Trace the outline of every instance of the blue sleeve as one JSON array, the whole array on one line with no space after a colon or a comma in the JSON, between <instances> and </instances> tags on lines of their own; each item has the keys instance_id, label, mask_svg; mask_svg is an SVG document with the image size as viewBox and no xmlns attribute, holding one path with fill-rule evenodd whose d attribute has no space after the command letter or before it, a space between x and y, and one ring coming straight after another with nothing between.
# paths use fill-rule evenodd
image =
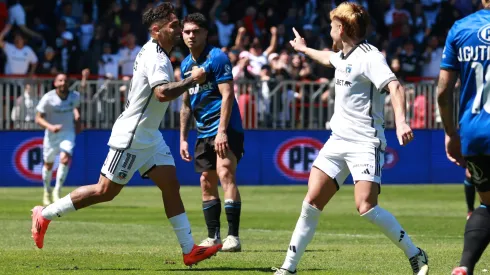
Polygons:
<instances>
[{"instance_id":1,"label":"blue sleeve","mask_svg":"<svg viewBox=\"0 0 490 275\"><path fill-rule=\"evenodd\" d=\"M454 37L455 39L455 26L453 26L449 32L446 41L442 56L442 58L440 67L441 69L460 70L460 63L458 59L458 53L457 48L455 44Z\"/></svg>"},{"instance_id":2,"label":"blue sleeve","mask_svg":"<svg viewBox=\"0 0 490 275\"><path fill-rule=\"evenodd\" d=\"M216 78L216 83L222 83L228 81L233 80L232 69L231 63L227 55L220 50L215 50L216 54L212 60L210 68L211 70L214 74Z\"/></svg>"}]
</instances>

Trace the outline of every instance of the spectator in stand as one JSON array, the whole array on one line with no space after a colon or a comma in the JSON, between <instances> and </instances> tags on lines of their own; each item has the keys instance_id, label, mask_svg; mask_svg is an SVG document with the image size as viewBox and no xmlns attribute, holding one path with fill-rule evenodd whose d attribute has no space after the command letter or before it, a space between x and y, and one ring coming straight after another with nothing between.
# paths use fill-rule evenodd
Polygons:
<instances>
[{"instance_id":1,"label":"spectator in stand","mask_svg":"<svg viewBox=\"0 0 490 275\"><path fill-rule=\"evenodd\" d=\"M79 23L78 19L72 15L72 13L73 7L71 2L70 1L66 1L62 3L61 12L59 20L65 22L66 26L66 30L76 34L77 32L78 34Z\"/></svg>"},{"instance_id":2,"label":"spectator in stand","mask_svg":"<svg viewBox=\"0 0 490 275\"><path fill-rule=\"evenodd\" d=\"M431 36L429 39L428 44L423 54L422 53L422 58L424 62L422 69L422 77L432 78L436 79L440 72L440 65L442 58L443 52L443 48L440 46L438 38L435 36Z\"/></svg>"},{"instance_id":3,"label":"spectator in stand","mask_svg":"<svg viewBox=\"0 0 490 275\"><path fill-rule=\"evenodd\" d=\"M72 33L68 31L64 31L57 39L57 53L60 57L61 63L61 67L63 72L68 74L75 73L79 72L78 64L81 57L79 54L79 50L77 41Z\"/></svg>"},{"instance_id":4,"label":"spectator in stand","mask_svg":"<svg viewBox=\"0 0 490 275\"><path fill-rule=\"evenodd\" d=\"M43 39L43 37L26 26L26 16L25 11L19 0L15 0L10 6L8 10L8 22L0 33L0 40L4 40L6 36L12 29L15 24L23 33L24 33L31 37L39 39Z\"/></svg>"},{"instance_id":5,"label":"spectator in stand","mask_svg":"<svg viewBox=\"0 0 490 275\"><path fill-rule=\"evenodd\" d=\"M103 49L104 52L100 58L99 63L99 68L98 72L100 77L110 79L118 79L119 75L118 70L119 72L119 62L120 56L112 53L112 49L110 44L109 43L105 43Z\"/></svg>"},{"instance_id":6,"label":"spectator in stand","mask_svg":"<svg viewBox=\"0 0 490 275\"><path fill-rule=\"evenodd\" d=\"M413 19L412 31L412 35L416 41L418 45L422 44L430 33L430 29L421 3L415 3L412 17Z\"/></svg>"},{"instance_id":7,"label":"spectator in stand","mask_svg":"<svg viewBox=\"0 0 490 275\"><path fill-rule=\"evenodd\" d=\"M87 12L83 16L82 24L80 26L80 48L83 53L87 52L89 48L90 44L91 41L94 34L94 25L90 16Z\"/></svg>"},{"instance_id":8,"label":"spectator in stand","mask_svg":"<svg viewBox=\"0 0 490 275\"><path fill-rule=\"evenodd\" d=\"M59 74L62 70L59 58L57 56L55 50L51 47L47 47L44 52L43 56L40 59L39 65L37 68L37 72L35 73L42 75L55 75Z\"/></svg>"},{"instance_id":9,"label":"spectator in stand","mask_svg":"<svg viewBox=\"0 0 490 275\"><path fill-rule=\"evenodd\" d=\"M274 52L277 46L277 27L271 27L270 31L271 35L270 44L268 48L263 52L262 46L258 38L255 38L250 48L250 54L249 58L250 60L250 64L252 67L252 73L257 76L259 75L261 70L263 66L269 64L267 59L269 55Z\"/></svg>"},{"instance_id":10,"label":"spectator in stand","mask_svg":"<svg viewBox=\"0 0 490 275\"><path fill-rule=\"evenodd\" d=\"M423 61L421 59L419 54L415 50L415 46L413 40L407 40L404 44L402 52L398 56L400 63L400 76L406 81L408 77L415 77L420 75L421 66Z\"/></svg>"},{"instance_id":11,"label":"spectator in stand","mask_svg":"<svg viewBox=\"0 0 490 275\"><path fill-rule=\"evenodd\" d=\"M232 40L232 35L235 29L235 24L231 22L230 21L228 12L224 11L221 12L219 19L215 19L215 11L218 6L220 2L221 1L216 1L214 6L210 13L211 21L211 22L214 21L216 25L218 33L219 39L219 43L221 47L229 47Z\"/></svg>"},{"instance_id":12,"label":"spectator in stand","mask_svg":"<svg viewBox=\"0 0 490 275\"><path fill-rule=\"evenodd\" d=\"M137 56L141 48L140 46L136 45L136 38L134 34L130 33L126 35L126 44L127 46L119 50L119 63L121 67L121 74L125 76L132 76L133 74L133 66Z\"/></svg>"},{"instance_id":13,"label":"spectator in stand","mask_svg":"<svg viewBox=\"0 0 490 275\"><path fill-rule=\"evenodd\" d=\"M85 59L84 67L89 68L92 73L98 75L98 66L100 58L103 53L103 46L105 43L105 30L102 24L95 27L95 33L90 43L89 50L85 55L84 61Z\"/></svg>"},{"instance_id":14,"label":"spectator in stand","mask_svg":"<svg viewBox=\"0 0 490 275\"><path fill-rule=\"evenodd\" d=\"M406 24L412 24L411 13L402 7L406 4L404 0L395 0L394 6L385 14L385 21L384 19L385 24L390 30L390 36L392 39L397 38L401 35L402 30L402 26Z\"/></svg>"},{"instance_id":15,"label":"spectator in stand","mask_svg":"<svg viewBox=\"0 0 490 275\"><path fill-rule=\"evenodd\" d=\"M25 37L20 33L16 33L14 37L14 44L11 44L0 39L0 46L4 51L7 57L7 61L5 65L5 69L4 73L8 75L22 75L29 74L31 78L36 70L38 59L32 48L26 45Z\"/></svg>"}]
</instances>

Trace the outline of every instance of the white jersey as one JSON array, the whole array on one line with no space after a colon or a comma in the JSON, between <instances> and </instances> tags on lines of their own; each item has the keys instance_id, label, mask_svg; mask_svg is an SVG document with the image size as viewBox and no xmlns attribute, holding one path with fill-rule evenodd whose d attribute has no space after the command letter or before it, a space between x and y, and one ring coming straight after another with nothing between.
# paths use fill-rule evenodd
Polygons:
<instances>
[{"instance_id":1,"label":"white jersey","mask_svg":"<svg viewBox=\"0 0 490 275\"><path fill-rule=\"evenodd\" d=\"M36 108L37 112L45 114L45 118L50 124L54 125L61 124L62 126L61 130L57 133L53 133L46 129L45 132L45 138L53 140L55 136L67 134L74 134L75 130L74 117L73 109L80 107L80 95L78 92L74 91L69 92L67 98L64 100L59 97L55 90L51 90L42 97L38 104Z\"/></svg>"},{"instance_id":2,"label":"white jersey","mask_svg":"<svg viewBox=\"0 0 490 275\"><path fill-rule=\"evenodd\" d=\"M128 99L125 110L116 121L112 129L112 133L108 143L110 147L118 149L142 149L157 145L162 140L162 136L159 130L159 126L164 116L169 104L168 102L159 102L153 93L152 89L158 85L175 81L172 65L166 53L154 40L150 40L141 49L134 63L130 90L128 94Z\"/></svg>"},{"instance_id":3,"label":"white jersey","mask_svg":"<svg viewBox=\"0 0 490 275\"><path fill-rule=\"evenodd\" d=\"M330 124L333 134L345 140L357 143L367 143L384 150L386 146L386 140L384 134L384 118L385 86L393 80L396 80L396 77L387 64L384 56L372 45L365 43L358 44L346 55L340 52L331 55L330 62L335 68L335 109Z\"/></svg>"}]
</instances>

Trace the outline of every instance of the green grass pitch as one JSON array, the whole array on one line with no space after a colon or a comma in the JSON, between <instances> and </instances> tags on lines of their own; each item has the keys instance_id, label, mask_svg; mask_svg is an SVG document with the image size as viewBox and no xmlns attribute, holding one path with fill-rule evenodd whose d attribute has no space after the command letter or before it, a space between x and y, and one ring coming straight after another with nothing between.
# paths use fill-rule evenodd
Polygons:
<instances>
[{"instance_id":1,"label":"green grass pitch","mask_svg":"<svg viewBox=\"0 0 490 275\"><path fill-rule=\"evenodd\" d=\"M240 187L243 203L240 235L243 249L241 253L221 253L191 269L184 266L179 245L164 212L159 192L156 187L134 187L128 186L114 201L78 211L52 223L46 236L44 249L40 250L35 247L30 235L30 208L41 202L42 192L41 188L0 188L0 274L206 274L272 274L271 267L281 265L306 192L306 186L296 186ZM344 186L324 210L316 234L298 268L299 274L391 274L411 274L409 264L403 253L373 226L357 214L354 203L352 186ZM379 204L395 215L418 246L426 250L430 258L431 275L448 274L458 263L462 247L466 212L462 185L427 185L383 186ZM206 235L200 200L200 189L196 187L182 187L181 191L196 242L200 241ZM488 274L485 269L490 269L490 257L487 251L477 265L476 274ZM227 234L226 218L222 210L222 236ZM64 188L65 193L72 189Z\"/></svg>"}]
</instances>

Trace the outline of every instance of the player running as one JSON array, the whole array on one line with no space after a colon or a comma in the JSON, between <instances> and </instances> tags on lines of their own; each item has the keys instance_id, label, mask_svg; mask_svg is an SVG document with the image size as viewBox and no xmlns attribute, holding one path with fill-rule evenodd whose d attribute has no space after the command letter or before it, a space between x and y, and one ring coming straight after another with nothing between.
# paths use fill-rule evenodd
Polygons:
<instances>
[{"instance_id":1,"label":"player running","mask_svg":"<svg viewBox=\"0 0 490 275\"><path fill-rule=\"evenodd\" d=\"M479 194L481 203L480 207L474 210L466 224L464 239L464 247L459 267L455 268L452 273L453 275L473 274L474 268L490 241L490 123L490 0L482 0L483 9L455 22L448 34L442 59L438 87L438 101L441 117L444 125L446 150L448 159L458 165L467 167L470 173L471 179ZM453 116L454 108L452 99L455 85L459 75L461 80L459 124L460 130L459 135Z\"/></svg>"},{"instance_id":2,"label":"player running","mask_svg":"<svg viewBox=\"0 0 490 275\"><path fill-rule=\"evenodd\" d=\"M378 195L380 191L381 173L386 145L384 133L384 116L383 109L385 93L390 93L396 120L396 131L400 145L407 145L413 138L412 131L405 121L405 99L404 90L388 66L384 57L375 47L362 40L369 24L369 15L363 7L357 4L344 2L330 13L331 23L331 36L334 42L334 48L342 50L336 53L329 51L319 51L307 47L305 41L294 28L295 40L289 42L296 51L303 53L323 65L335 67L335 94L335 111L331 121L332 135L321 150L311 169L308 185L308 191L304 200L300 217L293 233L285 261L275 274L296 274L296 267L308 244L312 239L322 210L343 183L350 172L355 182L355 198L356 206L361 217L378 226L383 233L404 252L408 259L414 275L428 274L428 258L425 252L415 246L409 236L392 214L378 205Z\"/></svg>"},{"instance_id":3,"label":"player running","mask_svg":"<svg viewBox=\"0 0 490 275\"><path fill-rule=\"evenodd\" d=\"M187 16L183 21L183 38L185 43L190 50L189 56L184 59L181 65L182 76L186 78L191 76L192 69L196 67L204 68L207 74L207 83L197 85L189 89L183 96L183 102L181 110L180 154L185 161L192 161L187 140L189 129L189 121L192 113L196 119L198 135L195 150L195 170L201 174L200 183L202 191L203 209L205 219L208 230L208 237L199 245L204 246L210 246L221 243L220 234L220 225L221 203L218 191L218 180L220 181L224 191L225 203L224 205L228 223L228 236L224 239L222 251L227 252L236 252L241 251L241 245L239 237L239 228L241 208L241 200L235 177L237 164L243 155L244 151L244 136L240 114L233 90L233 78L230 59L219 49L206 44L208 23L205 17L198 12Z\"/></svg>"},{"instance_id":4,"label":"player running","mask_svg":"<svg viewBox=\"0 0 490 275\"><path fill-rule=\"evenodd\" d=\"M143 16L143 23L148 26L152 38L143 47L139 53L134 64L133 76L125 110L119 117L113 127L111 136L108 143L110 147L108 155L101 170L101 175L97 184L80 187L68 195L45 208L37 206L32 209L32 235L38 248L42 248L45 234L49 224L53 220L64 216L69 213L98 203L110 201L115 198L137 170L145 178L150 178L161 190L166 214L172 225L183 251L183 258L185 265L193 265L217 253L221 246L204 247L196 246L191 233L191 228L179 192L180 188L172 155L159 130L159 126L169 104L168 102L178 97L189 88L205 81L205 73L201 70L193 70L188 78L179 82L174 82L172 65L167 54L180 39L181 29L179 21L171 4L165 3L145 12Z\"/></svg>"},{"instance_id":5,"label":"player running","mask_svg":"<svg viewBox=\"0 0 490 275\"><path fill-rule=\"evenodd\" d=\"M68 91L68 80L66 74L58 74L55 78L54 83L55 89L48 92L41 99L36 108L37 111L35 120L45 131L43 145L43 156L44 164L42 170L42 176L44 188L43 203L46 206L59 199L61 189L68 174L75 144L76 128L79 129L80 121L80 114L79 110L80 100L80 95L77 91ZM55 159L59 153L59 165L57 169L55 187L51 191L51 185L53 170L52 170Z\"/></svg>"}]
</instances>

